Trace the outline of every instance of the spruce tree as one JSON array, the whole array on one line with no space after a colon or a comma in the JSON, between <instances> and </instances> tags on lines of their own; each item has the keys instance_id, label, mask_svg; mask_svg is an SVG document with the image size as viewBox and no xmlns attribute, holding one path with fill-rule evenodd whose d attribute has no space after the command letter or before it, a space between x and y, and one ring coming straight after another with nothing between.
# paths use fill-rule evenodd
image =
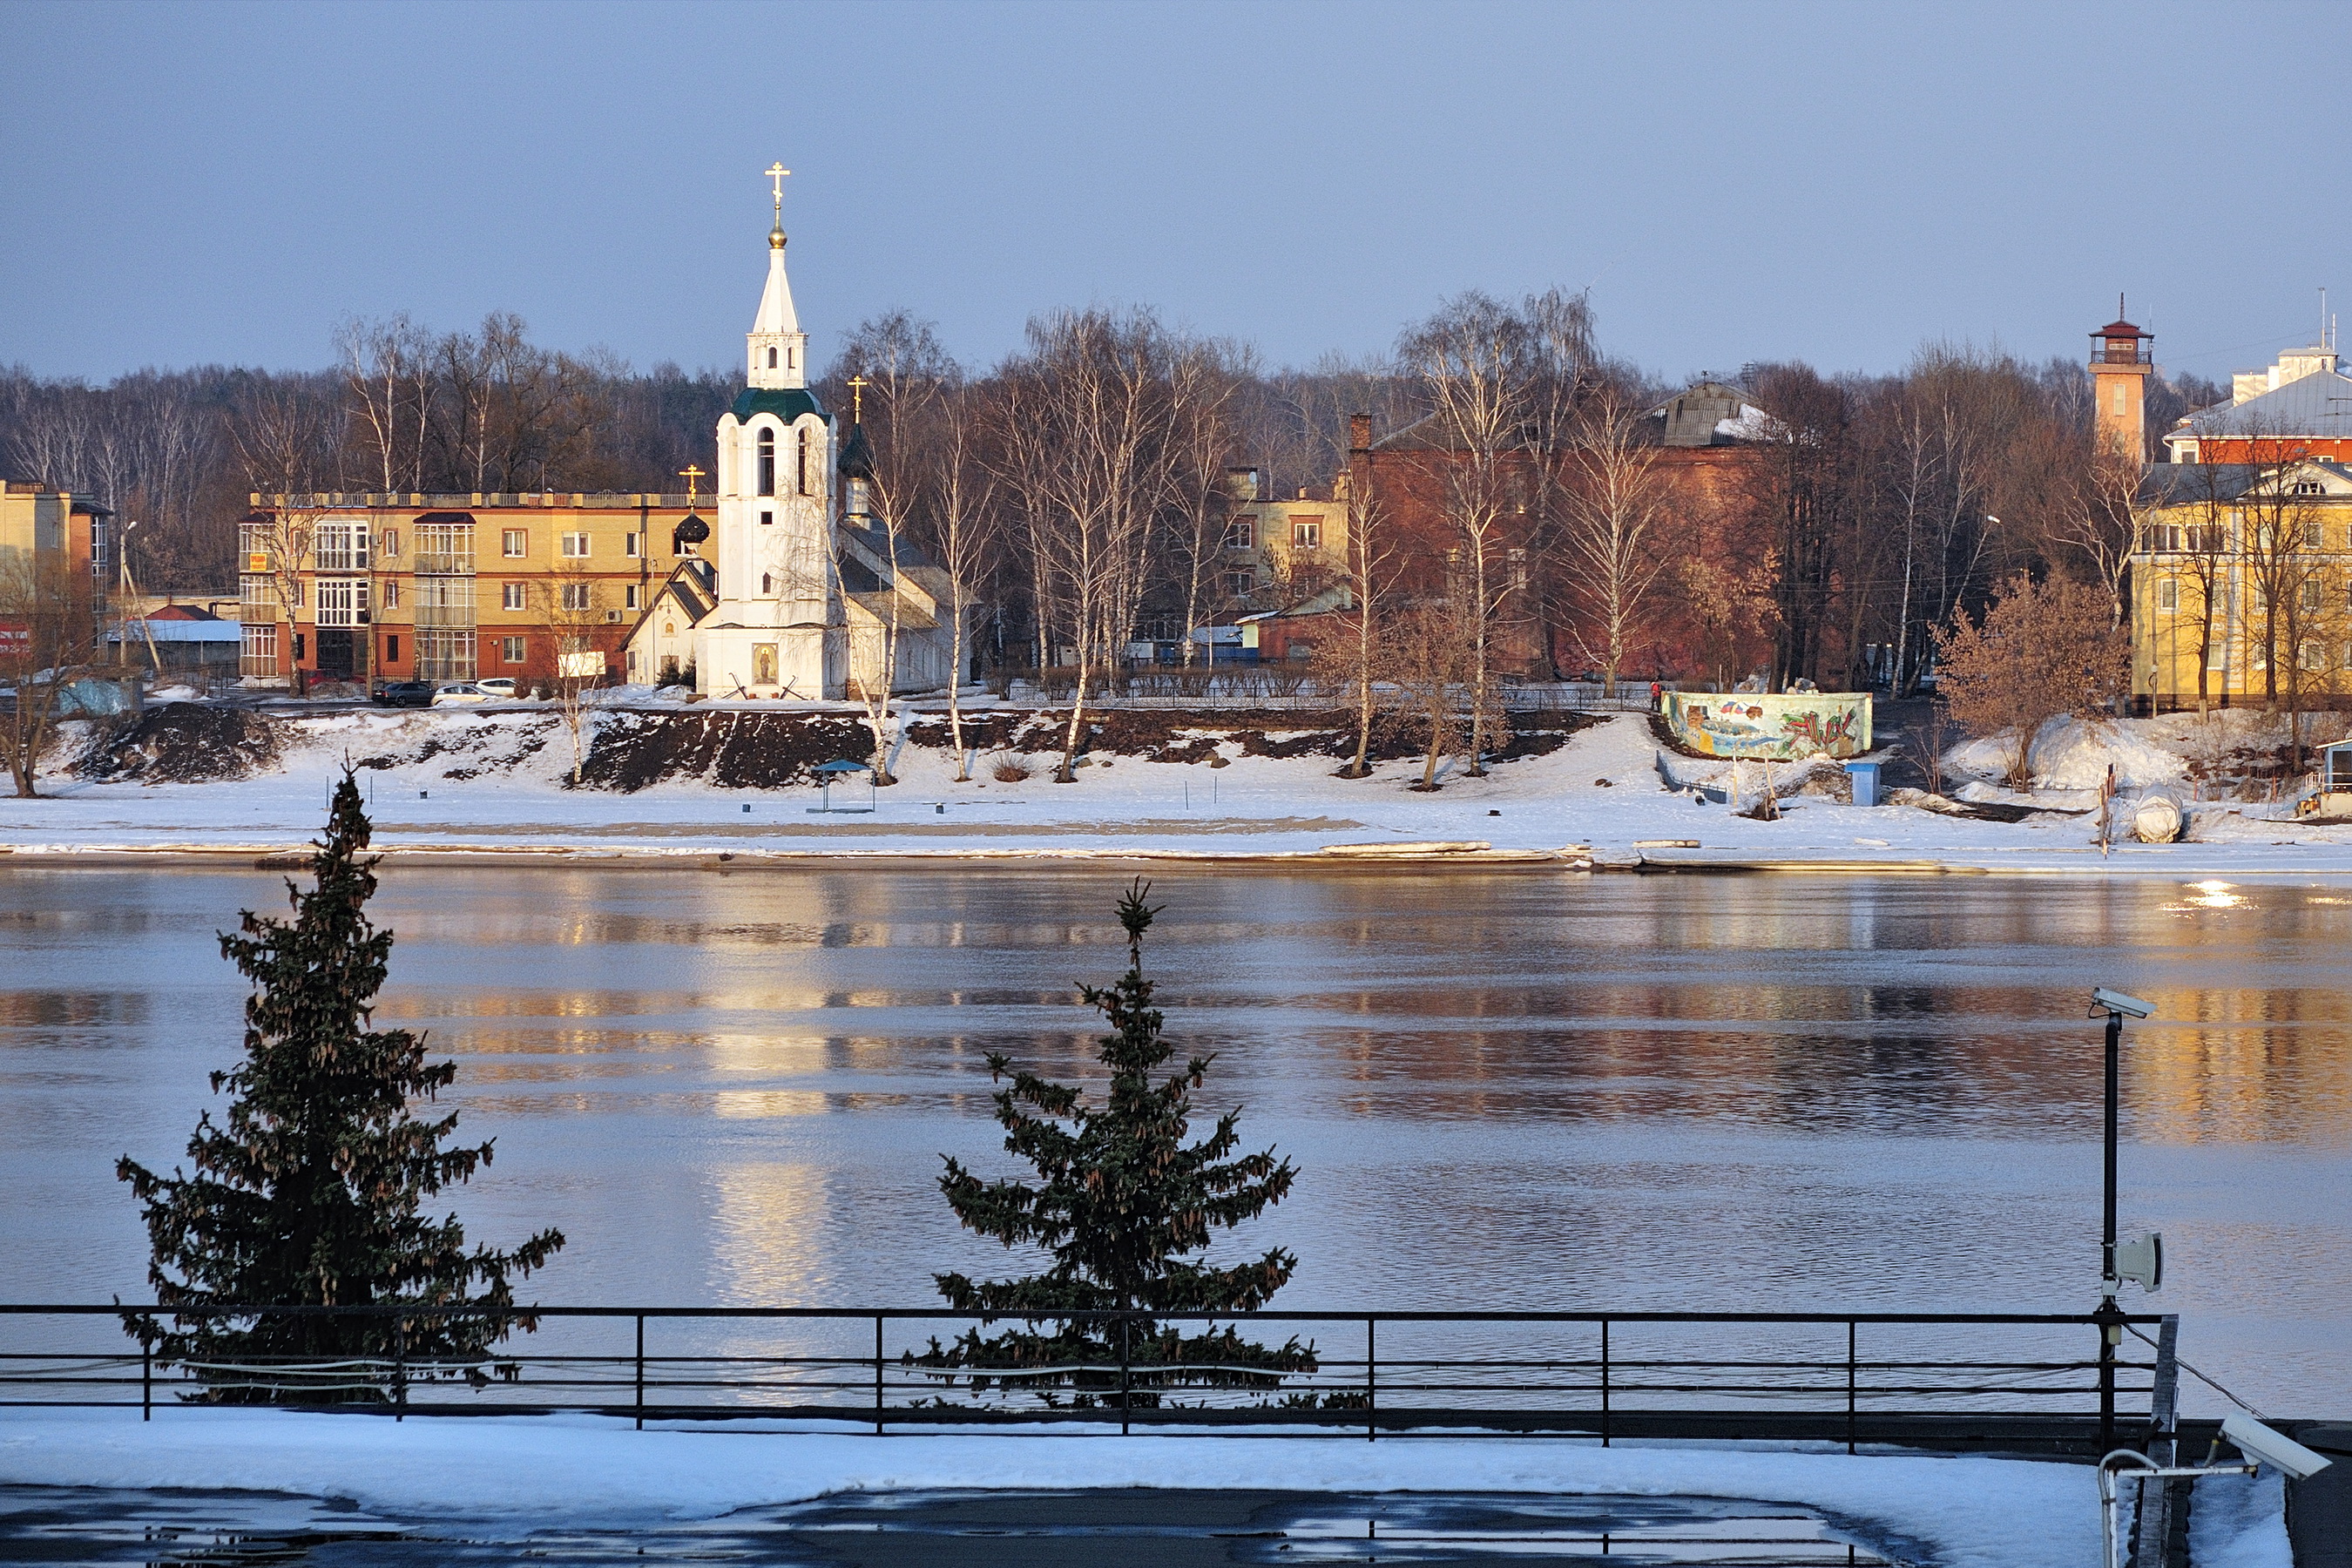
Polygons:
<instances>
[{"instance_id":1,"label":"spruce tree","mask_svg":"<svg viewBox=\"0 0 2352 1568\"><path fill-rule=\"evenodd\" d=\"M381 1403L392 1397L394 1359L410 1380L438 1375L482 1379L484 1352L514 1327L535 1327L527 1309L514 1310L509 1275L528 1276L564 1244L560 1231L546 1229L509 1252L467 1246L458 1220L424 1215L423 1203L490 1163L493 1143L445 1148L459 1120L455 1112L428 1121L411 1114L412 1100L431 1100L457 1077L454 1061L427 1064L421 1034L371 1028L373 1000L384 981L394 932L373 928L364 909L376 886L360 792L348 769L335 790L327 830L311 864L316 884L306 891L289 879L290 922L243 911L240 934L221 934L222 952L250 982L242 1061L209 1081L231 1096L223 1125L204 1111L186 1148L193 1173L158 1174L123 1156L117 1170L142 1205L152 1251L148 1273L160 1308L482 1304L491 1311L450 1317L127 1314L125 1324L165 1362L192 1369L214 1403ZM346 1363L338 1369L274 1370L289 1362Z\"/></svg>"},{"instance_id":2,"label":"spruce tree","mask_svg":"<svg viewBox=\"0 0 2352 1568\"><path fill-rule=\"evenodd\" d=\"M1017 1071L1003 1053L987 1058L993 1080L1010 1083L992 1097L1007 1150L1034 1167L1038 1182L985 1182L949 1155L940 1186L962 1226L1004 1245L1044 1247L1055 1261L1043 1274L981 1283L957 1273L934 1276L940 1293L957 1310L1029 1324L986 1338L976 1329L908 1362L965 1375L976 1391L998 1385L1034 1392L1056 1404L1055 1386L1071 1389L1079 1405L1116 1400L1125 1360L1129 1404L1149 1407L1174 1386L1274 1386L1283 1373L1315 1370L1314 1348L1295 1339L1277 1348L1242 1340L1233 1326L1161 1324L1155 1313L1245 1311L1262 1307L1292 1277L1297 1259L1283 1247L1228 1267L1189 1257L1208 1247L1213 1233L1255 1217L1290 1192L1296 1169L1269 1150L1237 1156L1239 1109L1225 1112L1204 1140L1187 1145L1192 1092L1203 1085L1213 1057L1196 1057L1163 1077L1155 1077L1173 1055L1142 963L1142 940L1158 912L1139 878L1116 910L1129 942L1129 968L1112 986L1079 988L1112 1027L1100 1040L1099 1059L1112 1073L1106 1100L1091 1104L1082 1089ZM1125 1320L1071 1321L1067 1312L1135 1313Z\"/></svg>"}]
</instances>

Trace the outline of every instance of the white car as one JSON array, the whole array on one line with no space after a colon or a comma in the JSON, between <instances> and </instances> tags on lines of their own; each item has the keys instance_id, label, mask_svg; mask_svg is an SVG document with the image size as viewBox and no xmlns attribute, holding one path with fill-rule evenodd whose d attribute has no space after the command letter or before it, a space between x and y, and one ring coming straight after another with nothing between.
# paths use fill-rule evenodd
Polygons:
<instances>
[{"instance_id":1,"label":"white car","mask_svg":"<svg viewBox=\"0 0 2352 1568\"><path fill-rule=\"evenodd\" d=\"M491 694L479 684L469 682L442 684L436 691L432 700L432 706L438 706L481 703L491 700Z\"/></svg>"},{"instance_id":2,"label":"white car","mask_svg":"<svg viewBox=\"0 0 2352 1568\"><path fill-rule=\"evenodd\" d=\"M471 684L477 687L490 699L500 700L513 700L518 695L517 684L512 678L497 677L478 679Z\"/></svg>"}]
</instances>

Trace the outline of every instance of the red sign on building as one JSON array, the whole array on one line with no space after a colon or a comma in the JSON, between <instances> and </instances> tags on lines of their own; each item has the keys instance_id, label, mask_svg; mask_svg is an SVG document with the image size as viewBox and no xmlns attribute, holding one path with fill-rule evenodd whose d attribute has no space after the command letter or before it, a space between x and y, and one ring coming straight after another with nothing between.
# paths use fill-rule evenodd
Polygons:
<instances>
[{"instance_id":1,"label":"red sign on building","mask_svg":"<svg viewBox=\"0 0 2352 1568\"><path fill-rule=\"evenodd\" d=\"M32 627L21 623L0 622L0 658L29 656L33 647Z\"/></svg>"}]
</instances>

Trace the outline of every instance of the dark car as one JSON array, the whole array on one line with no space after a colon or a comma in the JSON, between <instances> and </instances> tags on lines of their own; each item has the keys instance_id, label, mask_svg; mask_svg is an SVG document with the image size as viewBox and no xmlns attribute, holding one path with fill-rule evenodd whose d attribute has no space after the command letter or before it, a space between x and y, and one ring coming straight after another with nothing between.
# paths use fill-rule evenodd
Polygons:
<instances>
[{"instance_id":1,"label":"dark car","mask_svg":"<svg viewBox=\"0 0 2352 1568\"><path fill-rule=\"evenodd\" d=\"M407 681L382 685L375 689L373 699L377 704L391 707L427 707L431 705L435 689L431 683L423 681Z\"/></svg>"}]
</instances>

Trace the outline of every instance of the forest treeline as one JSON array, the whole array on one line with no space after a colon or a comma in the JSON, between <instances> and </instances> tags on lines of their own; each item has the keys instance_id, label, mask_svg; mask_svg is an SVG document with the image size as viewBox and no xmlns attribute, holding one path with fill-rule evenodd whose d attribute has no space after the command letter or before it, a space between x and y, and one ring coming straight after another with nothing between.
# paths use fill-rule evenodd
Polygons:
<instances>
[{"instance_id":1,"label":"forest treeline","mask_svg":"<svg viewBox=\"0 0 2352 1568\"><path fill-rule=\"evenodd\" d=\"M1467 294L1402 331L1390 355L1268 369L1247 345L1176 332L1146 310L1063 311L1034 318L1022 347L991 366L958 363L928 324L901 310L860 324L818 385L827 406L846 416L856 375L877 468L874 489L891 526L956 565L992 615L983 643L1005 664L1111 662L1133 637L1264 607L1310 584L1268 579L1240 603L1219 566L1228 468L1255 467L1273 498L1326 487L1347 464L1349 415L1369 413L1376 437L1423 421L1522 476L1480 502L1451 480L1450 507L1510 512L1510 585L1545 630L1527 640L1538 667L1675 658L1715 675L1757 668L1851 685L1865 647L1898 648L1905 679L1920 666L1932 632L2020 569L2120 586L2117 477L2099 471L2084 364L1930 344L1895 374L1826 374L1801 363L1748 365L1727 375L1774 417L1736 493L1701 520L1662 493L1633 529L1591 493L1628 420L1680 386L1600 350L1585 300L1554 292L1516 302ZM688 465L711 466L712 428L741 382L733 371L633 366L535 344L519 317L494 313L472 331L434 331L404 318L345 324L331 368L295 373L214 366L131 374L102 385L0 368L0 470L85 493L138 525L130 552L144 590L233 592L236 522L252 491L677 491ZM2149 429L2227 395L2215 384L2184 376L2150 384ZM1489 657L1484 611L1469 617L1482 671Z\"/></svg>"}]
</instances>

